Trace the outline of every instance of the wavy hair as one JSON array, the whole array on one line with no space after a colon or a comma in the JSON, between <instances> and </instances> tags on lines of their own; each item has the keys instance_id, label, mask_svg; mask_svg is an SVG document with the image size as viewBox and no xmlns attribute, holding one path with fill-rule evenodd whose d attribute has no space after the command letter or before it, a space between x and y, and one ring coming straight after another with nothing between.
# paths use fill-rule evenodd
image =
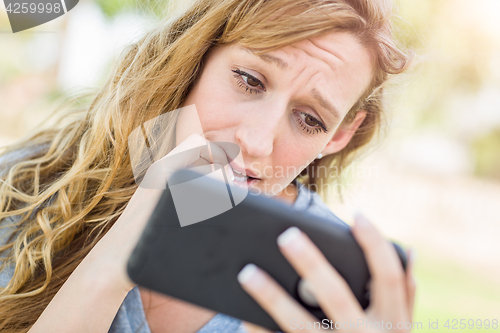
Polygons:
<instances>
[{"instance_id":1,"label":"wavy hair","mask_svg":"<svg viewBox=\"0 0 500 333\"><path fill-rule=\"evenodd\" d=\"M137 187L131 166L127 140L133 130L147 121L181 107L200 71L203 60L213 46L238 43L258 53L264 53L328 31L347 31L357 36L374 55L376 73L369 88L349 112L344 122L352 121L357 111L363 108L368 115L348 145L340 152L316 161L301 174L305 183L316 184L325 179L307 174L309 168L319 165L330 167L344 165L356 150L368 143L379 128L383 111L383 86L389 76L407 69L409 57L395 46L391 32L391 2L386 0L199 0L172 15L123 51L104 85L90 97L89 103L71 108L58 116L58 123L4 149L0 156L7 157L21 151L32 152L29 156L11 159L0 179L0 223L5 228L9 220L13 234L0 249L1 270L14 267L13 277L5 288L0 288L0 330L6 333L27 332L77 266L120 216Z\"/></svg>"}]
</instances>

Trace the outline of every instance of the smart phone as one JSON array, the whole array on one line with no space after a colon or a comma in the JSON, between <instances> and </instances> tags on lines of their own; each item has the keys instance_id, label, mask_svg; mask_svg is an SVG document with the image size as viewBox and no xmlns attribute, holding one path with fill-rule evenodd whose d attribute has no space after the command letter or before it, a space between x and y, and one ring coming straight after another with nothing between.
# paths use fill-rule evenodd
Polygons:
<instances>
[{"instance_id":1,"label":"smart phone","mask_svg":"<svg viewBox=\"0 0 500 333\"><path fill-rule=\"evenodd\" d=\"M248 263L253 263L265 270L293 297L319 320L327 318L323 311L306 296L301 288L300 277L279 250L276 239L288 227L295 226L306 233L345 280L362 307L366 308L369 304L368 284L370 275L363 252L348 227L306 212L302 212L283 202L254 192L228 186L213 178L185 169L176 172L171 178L128 261L127 270L131 280L143 287L273 330L281 330L277 324L241 286L237 280L238 273ZM191 224L181 223L182 216L191 211L210 209L207 204L200 204L201 208L189 204L197 198L204 198L208 201L232 199L232 205L227 205L217 214L211 213L205 214L207 218ZM404 269L406 269L406 254L398 245L394 244ZM237 205L232 197L242 198ZM183 206L178 201L185 201Z\"/></svg>"}]
</instances>

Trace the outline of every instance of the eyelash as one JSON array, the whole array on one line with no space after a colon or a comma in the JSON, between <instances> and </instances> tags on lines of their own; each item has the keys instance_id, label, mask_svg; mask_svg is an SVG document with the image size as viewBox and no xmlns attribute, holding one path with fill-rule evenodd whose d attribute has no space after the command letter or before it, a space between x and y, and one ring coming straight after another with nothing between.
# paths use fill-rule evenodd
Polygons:
<instances>
[{"instance_id":1,"label":"eyelash","mask_svg":"<svg viewBox=\"0 0 500 333\"><path fill-rule=\"evenodd\" d=\"M234 77L237 81L238 86L248 92L252 94L257 94L266 91L265 87L261 81L252 75L238 69L231 71L235 73ZM309 134L315 134L319 132L328 133L328 131L325 126L321 121L310 115L304 112L293 110L297 115L300 127ZM259 82L259 84L262 88L262 90L254 88L249 86L247 82L242 78L244 76L250 78ZM317 123L319 127L312 127L309 125L307 125L300 115L304 115L306 117L310 117L313 121Z\"/></svg>"},{"instance_id":2,"label":"eyelash","mask_svg":"<svg viewBox=\"0 0 500 333\"><path fill-rule=\"evenodd\" d=\"M247 73L238 69L234 70L231 70L235 73L234 76L236 78L239 87L252 94L256 94L261 93L266 90L262 82L256 78L254 76ZM243 76L246 76L247 78L251 78L259 82L259 84L262 88L264 90L261 90L251 87L243 80Z\"/></svg>"},{"instance_id":3,"label":"eyelash","mask_svg":"<svg viewBox=\"0 0 500 333\"><path fill-rule=\"evenodd\" d=\"M309 134L315 134L319 132L328 133L328 131L323 123L314 117L306 113L296 110L293 111L297 113L298 113L299 125L301 128ZM312 118L313 121L316 122L318 127L312 127L309 125L307 125L300 115L304 115L304 117L308 117Z\"/></svg>"}]
</instances>

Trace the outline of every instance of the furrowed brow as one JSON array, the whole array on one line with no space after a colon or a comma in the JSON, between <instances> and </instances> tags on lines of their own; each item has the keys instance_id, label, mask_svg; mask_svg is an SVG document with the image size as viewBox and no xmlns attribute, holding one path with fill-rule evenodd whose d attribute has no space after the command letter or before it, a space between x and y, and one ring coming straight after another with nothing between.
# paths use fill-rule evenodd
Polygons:
<instances>
[{"instance_id":1,"label":"furrowed brow","mask_svg":"<svg viewBox=\"0 0 500 333\"><path fill-rule=\"evenodd\" d=\"M268 54L256 55L252 50L245 47L241 47L241 49L253 55L257 56L267 63L275 65L282 70L289 68L289 66L287 62L282 59L272 55Z\"/></svg>"},{"instance_id":2,"label":"furrowed brow","mask_svg":"<svg viewBox=\"0 0 500 333\"><path fill-rule=\"evenodd\" d=\"M318 90L314 88L311 92L313 97L320 105L320 106L324 108L332 114L336 120L341 120L342 118L338 109L320 94ZM275 65L281 69L287 69L289 66L287 62L280 58L267 54L257 55L261 59L266 62ZM240 46L240 49L253 55L256 55L254 52L250 49L242 46Z\"/></svg>"},{"instance_id":3,"label":"furrowed brow","mask_svg":"<svg viewBox=\"0 0 500 333\"><path fill-rule=\"evenodd\" d=\"M288 68L289 67L287 62L286 62L280 58L267 54L263 54L258 56L264 61L268 63L273 64L277 66L282 70L284 70Z\"/></svg>"},{"instance_id":4,"label":"furrowed brow","mask_svg":"<svg viewBox=\"0 0 500 333\"><path fill-rule=\"evenodd\" d=\"M329 102L320 94L318 90L314 88L311 92L313 97L321 106L329 111L338 120L342 119L341 118L340 113L336 107L334 106Z\"/></svg>"}]
</instances>

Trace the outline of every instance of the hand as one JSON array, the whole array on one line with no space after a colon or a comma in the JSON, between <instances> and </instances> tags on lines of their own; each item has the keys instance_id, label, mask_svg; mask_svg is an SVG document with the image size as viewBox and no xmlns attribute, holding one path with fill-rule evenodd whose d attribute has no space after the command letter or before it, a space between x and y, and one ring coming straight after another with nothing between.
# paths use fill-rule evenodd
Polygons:
<instances>
[{"instance_id":1,"label":"hand","mask_svg":"<svg viewBox=\"0 0 500 333\"><path fill-rule=\"evenodd\" d=\"M112 227L90 252L86 260L99 277L112 280L114 287L129 292L135 285L129 278L126 272L127 261L135 246L166 185L167 180L173 172L179 169L197 166L210 165L212 161L215 167L225 166L227 172L232 176L232 171L227 162L227 157L224 150L214 144L210 144L211 153L206 148L209 141L196 133L187 138L167 155L156 162L149 168L145 176L146 186L140 185L135 192L121 215ZM172 158L172 156L182 154L180 158Z\"/></svg>"},{"instance_id":2,"label":"hand","mask_svg":"<svg viewBox=\"0 0 500 333\"><path fill-rule=\"evenodd\" d=\"M381 235L365 217L357 215L352 230L354 236L363 250L372 276L370 305L364 312L346 282L330 264L319 250L307 236L296 228L290 228L278 237L278 242L281 252L308 285L323 311L331 321L323 325L326 321L320 321L314 317L283 289L273 278L256 266L246 266L238 278L242 286L271 316L285 332L293 332L301 328L309 332L315 332L328 327L336 327L338 331L361 332L407 332L411 330L408 323L412 323L412 317L416 287L412 273L412 256L409 252L406 275L395 250Z\"/></svg>"},{"instance_id":3,"label":"hand","mask_svg":"<svg viewBox=\"0 0 500 333\"><path fill-rule=\"evenodd\" d=\"M138 187L123 210L110 212L110 219L116 220L108 231L91 250L80 263L60 288L31 328L29 332L107 332L116 314L128 292L135 286L129 279L126 272L127 261L151 214L163 191L162 187L149 189ZM195 315L195 320L189 320L189 324L193 331L214 316L214 312L178 302L176 306L171 306L164 310L173 310L170 314L179 313L190 316ZM224 153L221 147L210 144L209 160L204 159L205 153L190 154L188 159L183 161L182 167L188 167L192 165L200 165L209 172L212 167L205 167ZM189 137L167 156L175 154L180 150L195 151L197 147L203 146L207 147L207 141L198 135ZM159 306L146 310L146 318L150 326L164 329L163 316L149 315L153 312L158 313ZM182 329L186 329L185 321L173 320L168 323ZM162 172L158 179L169 179ZM176 301L172 300L163 304L172 305ZM140 290L142 299L144 294ZM61 318L60 313L65 313Z\"/></svg>"},{"instance_id":4,"label":"hand","mask_svg":"<svg viewBox=\"0 0 500 333\"><path fill-rule=\"evenodd\" d=\"M210 142L197 134L192 134L176 147L167 155L154 163L149 167L144 178L140 183L140 187L150 189L165 189L167 181L173 173L181 169L207 166L212 164L212 171L204 167L202 173L208 172L206 176L214 176L211 172L219 168L224 167L226 174L231 178L233 173L228 161L228 153L216 144Z\"/></svg>"}]
</instances>

